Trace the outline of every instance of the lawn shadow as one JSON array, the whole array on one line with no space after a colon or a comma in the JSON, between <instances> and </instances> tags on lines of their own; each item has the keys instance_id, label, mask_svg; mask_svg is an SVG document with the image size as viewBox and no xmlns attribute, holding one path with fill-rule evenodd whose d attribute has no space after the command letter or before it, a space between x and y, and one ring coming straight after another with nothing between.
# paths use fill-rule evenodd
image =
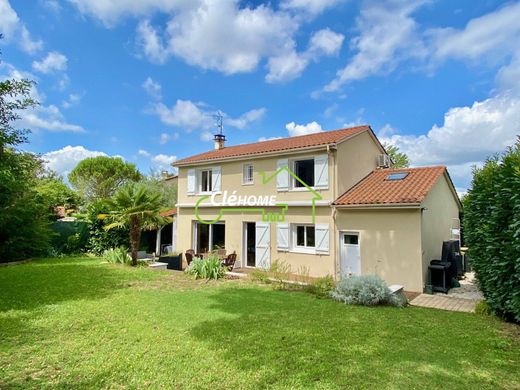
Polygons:
<instances>
[{"instance_id":1,"label":"lawn shadow","mask_svg":"<svg viewBox=\"0 0 520 390\"><path fill-rule=\"evenodd\" d=\"M71 300L90 300L103 298L117 290L126 286L131 277L125 276L120 270L108 265L93 264L91 260L77 259L67 260L40 260L25 264L7 267L0 269L0 312L12 310L31 310L43 306Z\"/></svg>"},{"instance_id":2,"label":"lawn shadow","mask_svg":"<svg viewBox=\"0 0 520 390\"><path fill-rule=\"evenodd\" d=\"M251 388L281 387L298 388L364 388L368 386L398 387L437 386L448 385L452 388L465 388L470 383L479 384L481 388L493 388L495 378L478 378L478 373L464 370L465 356L458 356L455 348L448 356L445 352L446 346L429 346L428 327L442 331L442 320L437 323L428 316L422 318L418 310L386 307L370 308L346 306L330 300L318 300L304 293L241 288L237 289L221 289L211 296L214 301L212 309L235 315L233 319L226 318L203 322L191 330L192 335L220 353L231 369L239 370L252 380ZM399 325L408 323L410 326L399 329ZM483 355L474 362L478 366ZM453 313L455 321L459 313Z\"/></svg>"}]
</instances>

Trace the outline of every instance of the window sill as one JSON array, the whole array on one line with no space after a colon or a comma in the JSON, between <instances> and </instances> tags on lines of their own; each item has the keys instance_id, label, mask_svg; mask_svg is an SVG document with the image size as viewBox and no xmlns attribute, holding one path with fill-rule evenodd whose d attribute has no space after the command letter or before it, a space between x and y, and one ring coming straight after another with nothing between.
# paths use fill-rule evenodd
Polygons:
<instances>
[{"instance_id":1,"label":"window sill","mask_svg":"<svg viewBox=\"0 0 520 390\"><path fill-rule=\"evenodd\" d=\"M316 254L316 252L315 248L296 247L291 249L288 251L292 253L307 254Z\"/></svg>"},{"instance_id":2,"label":"window sill","mask_svg":"<svg viewBox=\"0 0 520 390\"><path fill-rule=\"evenodd\" d=\"M243 181L242 185L245 186L249 186L254 185L254 182L250 182L244 183Z\"/></svg>"}]
</instances>

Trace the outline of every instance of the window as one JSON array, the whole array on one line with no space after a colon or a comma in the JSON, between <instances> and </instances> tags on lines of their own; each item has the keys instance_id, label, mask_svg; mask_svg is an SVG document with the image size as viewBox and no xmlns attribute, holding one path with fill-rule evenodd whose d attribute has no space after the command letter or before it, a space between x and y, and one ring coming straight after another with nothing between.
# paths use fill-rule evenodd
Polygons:
<instances>
[{"instance_id":1,"label":"window","mask_svg":"<svg viewBox=\"0 0 520 390\"><path fill-rule=\"evenodd\" d=\"M386 180L394 181L395 180L402 180L407 177L409 173L407 172L402 172L400 173L395 173L389 174L386 178Z\"/></svg>"},{"instance_id":2,"label":"window","mask_svg":"<svg viewBox=\"0 0 520 390\"><path fill-rule=\"evenodd\" d=\"M203 193L207 192L211 192L213 188L212 177L212 170L210 169L208 170L202 170L200 171L200 175L199 192Z\"/></svg>"},{"instance_id":3,"label":"window","mask_svg":"<svg viewBox=\"0 0 520 390\"><path fill-rule=\"evenodd\" d=\"M245 164L243 167L243 184L253 184L253 165L251 164Z\"/></svg>"},{"instance_id":4,"label":"window","mask_svg":"<svg viewBox=\"0 0 520 390\"><path fill-rule=\"evenodd\" d=\"M308 225L298 225L295 227L296 243L296 247L311 248L315 248L315 227Z\"/></svg>"},{"instance_id":5,"label":"window","mask_svg":"<svg viewBox=\"0 0 520 390\"><path fill-rule=\"evenodd\" d=\"M359 236L355 234L345 234L344 237L344 244L353 245L358 245L359 243Z\"/></svg>"},{"instance_id":6,"label":"window","mask_svg":"<svg viewBox=\"0 0 520 390\"><path fill-rule=\"evenodd\" d=\"M298 178L304 182L309 186L312 187L315 185L314 168L315 163L314 159L307 159L303 160L298 160L294 161L294 172ZM294 187L299 188L306 186L299 181L295 179L294 182Z\"/></svg>"}]
</instances>

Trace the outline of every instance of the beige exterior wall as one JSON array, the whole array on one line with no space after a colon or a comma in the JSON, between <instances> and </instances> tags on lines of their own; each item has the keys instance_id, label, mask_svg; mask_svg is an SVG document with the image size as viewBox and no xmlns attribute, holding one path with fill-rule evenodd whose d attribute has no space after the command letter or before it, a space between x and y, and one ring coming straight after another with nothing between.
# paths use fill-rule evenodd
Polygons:
<instances>
[{"instance_id":1,"label":"beige exterior wall","mask_svg":"<svg viewBox=\"0 0 520 390\"><path fill-rule=\"evenodd\" d=\"M345 192L375 169L377 165L377 158L382 152L373 137L367 132L363 132L345 142L339 144L337 148L337 163L336 167L337 187L336 198Z\"/></svg>"},{"instance_id":2,"label":"beige exterior wall","mask_svg":"<svg viewBox=\"0 0 520 390\"><path fill-rule=\"evenodd\" d=\"M360 245L362 274L374 274L379 276L389 284L398 284L403 285L406 291L412 291L423 292L422 277L421 246L421 217L419 209L365 209L361 210L343 209L338 211L336 218L338 231L358 232Z\"/></svg>"},{"instance_id":3,"label":"beige exterior wall","mask_svg":"<svg viewBox=\"0 0 520 390\"><path fill-rule=\"evenodd\" d=\"M297 273L302 267L306 268L311 276L319 276L334 275L335 253L333 238L334 227L332 223L331 207L316 207L316 224L328 224L330 237L329 254L315 254L277 251L276 223L270 223L270 264L277 260L290 264L292 272ZM244 256L243 251L244 232L243 227L243 222L261 222L261 215L257 213L245 213L241 212L225 214L222 220L225 224L225 247L228 253L236 251L237 255L237 261L242 261ZM188 249L194 249L193 225L196 220L194 208L181 208L178 218L178 233L177 250L184 252ZM295 223L308 224L312 222L311 207L289 207L286 217L286 223ZM206 220L212 220L218 215L215 208L199 209L199 216ZM275 209L267 208L269 212Z\"/></svg>"},{"instance_id":4,"label":"beige exterior wall","mask_svg":"<svg viewBox=\"0 0 520 390\"><path fill-rule=\"evenodd\" d=\"M212 164L198 165L194 168L199 169L217 167L221 167L221 185L222 191L226 190L230 193L236 191L236 196L245 195L255 195L259 196L264 195L276 195L279 202L292 201L310 201L312 198L309 191L302 189L283 191L277 191L276 184L276 178L274 178L264 185L258 172L264 172L268 175L273 174L277 169L277 161L280 159L289 159L289 161L297 159L312 158L318 155L323 155L327 154L326 148L317 151L294 154L281 154L277 157L261 158L249 160L244 160L220 162L215 162ZM177 201L181 204L194 204L200 199L200 195L187 195L187 173L189 169L194 167L179 167L178 192L179 196ZM332 175L334 159L330 155L328 160L329 166L329 184L328 189L316 190L322 197L324 201L333 201L334 175ZM242 183L243 179L243 168L244 164L253 164L254 174L254 183L245 185Z\"/></svg>"},{"instance_id":5,"label":"beige exterior wall","mask_svg":"<svg viewBox=\"0 0 520 390\"><path fill-rule=\"evenodd\" d=\"M422 270L424 283L427 283L428 265L432 259L440 259L442 250L442 242L451 239L451 225L453 218L459 218L459 206L447 180L444 174L434 186L423 203L423 207L421 228L422 236Z\"/></svg>"}]
</instances>

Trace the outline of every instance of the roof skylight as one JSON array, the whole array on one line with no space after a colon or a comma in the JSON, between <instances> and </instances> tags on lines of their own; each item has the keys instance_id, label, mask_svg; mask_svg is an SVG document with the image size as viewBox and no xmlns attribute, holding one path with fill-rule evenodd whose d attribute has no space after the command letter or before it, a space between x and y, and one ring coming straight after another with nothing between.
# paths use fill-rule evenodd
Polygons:
<instances>
[{"instance_id":1,"label":"roof skylight","mask_svg":"<svg viewBox=\"0 0 520 390\"><path fill-rule=\"evenodd\" d=\"M386 178L386 180L394 181L398 180L402 180L408 176L409 172L402 172L398 173L393 173L389 174Z\"/></svg>"}]
</instances>

